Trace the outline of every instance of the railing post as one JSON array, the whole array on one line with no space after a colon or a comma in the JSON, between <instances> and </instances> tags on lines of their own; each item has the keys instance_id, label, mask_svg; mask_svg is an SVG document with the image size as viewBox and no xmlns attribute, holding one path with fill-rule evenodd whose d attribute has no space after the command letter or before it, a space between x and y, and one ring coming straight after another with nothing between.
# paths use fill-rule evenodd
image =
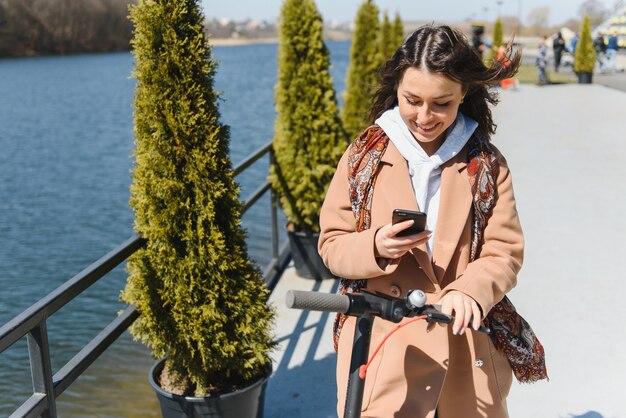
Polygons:
<instances>
[{"instance_id":1,"label":"railing post","mask_svg":"<svg viewBox=\"0 0 626 418\"><path fill-rule=\"evenodd\" d=\"M277 215L277 197L275 189L271 186L271 211L272 233L272 256L275 261L275 270L277 271L278 267L279 251L278 222ZM269 153L269 157L270 167L275 164L275 156L273 146L270 146Z\"/></svg>"},{"instance_id":2,"label":"railing post","mask_svg":"<svg viewBox=\"0 0 626 418\"><path fill-rule=\"evenodd\" d=\"M39 393L45 395L45 401L47 405L46 411L42 413L41 418L57 418L56 403L54 392L49 346L46 323L43 319L39 325L33 328L27 335L28 347L30 360L32 380L34 393Z\"/></svg>"}]
</instances>

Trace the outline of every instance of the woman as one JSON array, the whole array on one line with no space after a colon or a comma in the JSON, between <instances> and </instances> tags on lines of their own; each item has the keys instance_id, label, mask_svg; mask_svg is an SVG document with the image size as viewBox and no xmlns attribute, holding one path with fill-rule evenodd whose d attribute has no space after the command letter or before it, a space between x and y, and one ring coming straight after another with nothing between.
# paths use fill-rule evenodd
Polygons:
<instances>
[{"instance_id":1,"label":"woman","mask_svg":"<svg viewBox=\"0 0 626 418\"><path fill-rule=\"evenodd\" d=\"M330 270L353 292L363 288L402 298L412 288L427 292L428 302L440 304L442 312L456 316L451 326L429 326L422 320L403 327L389 338L368 369L362 406L363 417L433 417L437 413L439 418L507 417L506 400L512 380L511 368L504 353L496 350L489 336L475 331L487 314L515 285L523 256L523 237L517 214L510 175L505 159L487 140L496 130L488 105L497 103L487 87L512 76L519 65L520 55L510 56L510 64L506 67L499 59L488 69L463 35L447 26L422 26L411 35L384 66L371 111L375 123L356 139L341 159L322 208L319 251ZM494 180L495 203L485 225L477 227L473 209L480 196L473 192L468 173L468 153L489 148L496 171L486 171ZM339 323L337 376L339 417L343 413L355 320L351 317ZM396 235L411 225L412 221L391 224L393 209L420 210L428 214L428 230L401 238ZM370 347L376 347L396 324L375 319Z\"/></svg>"}]
</instances>

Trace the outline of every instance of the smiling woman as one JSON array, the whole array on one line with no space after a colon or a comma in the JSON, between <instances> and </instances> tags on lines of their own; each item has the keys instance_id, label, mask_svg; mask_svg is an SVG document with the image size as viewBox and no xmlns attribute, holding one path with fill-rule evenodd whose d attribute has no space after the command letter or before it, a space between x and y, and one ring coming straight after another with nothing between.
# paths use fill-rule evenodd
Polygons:
<instances>
[{"instance_id":1,"label":"smiling woman","mask_svg":"<svg viewBox=\"0 0 626 418\"><path fill-rule=\"evenodd\" d=\"M518 316L504 295L515 286L523 255L524 243L506 160L489 141L496 128L488 105L498 101L490 86L515 74L521 57L508 51L509 66L497 60L488 68L463 35L447 26L426 25L417 29L384 65L370 114L374 125L365 130L348 148L339 164L321 210L319 251L330 271L341 278L341 292L358 292L363 289L402 298L411 289L423 289L429 303L440 303L444 313L456 317L450 329L403 321L404 327L388 340L376 359L378 371L366 381L361 409L370 417L508 417L506 402L514 371L519 381L535 381L546 377L543 349L526 323ZM334 325L337 351L338 415L343 416L355 318L340 315ZM428 223L426 231L406 235L402 233L411 223L392 223L392 213L397 209L426 212ZM519 347L508 342L517 337L500 325L503 319L520 325L530 337L530 346ZM396 325L390 322L374 320L370 346L379 345ZM496 330L494 339L477 332L483 320Z\"/></svg>"}]
</instances>

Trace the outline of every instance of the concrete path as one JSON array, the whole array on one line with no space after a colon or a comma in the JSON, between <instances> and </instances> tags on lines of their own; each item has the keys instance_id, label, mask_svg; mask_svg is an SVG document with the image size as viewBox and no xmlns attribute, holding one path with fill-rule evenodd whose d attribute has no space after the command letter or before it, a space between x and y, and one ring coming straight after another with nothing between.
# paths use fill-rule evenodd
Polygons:
<instances>
[{"instance_id":1,"label":"concrete path","mask_svg":"<svg viewBox=\"0 0 626 418\"><path fill-rule=\"evenodd\" d=\"M626 92L626 72L622 71L621 72L611 73L596 73L593 80L594 84L597 84L612 88Z\"/></svg>"},{"instance_id":2,"label":"concrete path","mask_svg":"<svg viewBox=\"0 0 626 418\"><path fill-rule=\"evenodd\" d=\"M626 275L620 268L621 258L626 256L626 93L599 85L568 84L541 87L523 84L519 91L504 91L493 115L499 126L494 142L507 158L513 174L518 207L526 239L526 257L517 287L510 295L518 309L531 324L545 346L551 381L528 385L514 384L508 401L511 418L609 418L626 417L624 381L626 374L626 339L621 331L626 319L623 299L626 294ZM332 315L286 310L283 296L287 289L334 291L335 281L316 282L298 278L292 270L286 274L273 295L273 301L278 310L277 337L281 343L276 355L275 374L269 384L266 402L266 417L321 418L335 416L334 354L331 342Z\"/></svg>"},{"instance_id":3,"label":"concrete path","mask_svg":"<svg viewBox=\"0 0 626 418\"><path fill-rule=\"evenodd\" d=\"M496 108L495 117L500 127L494 141L508 159L513 175L519 211L526 238L526 257L517 288L510 294L512 299L543 341L547 354L550 382L513 387L510 402L511 417L568 417L605 418L626 416L623 382L626 372L626 340L620 330L626 319L623 297L626 292L626 275L620 268L619 260L626 254L624 208L626 204L626 93L597 85L570 84L544 87L523 86L519 92L503 92L501 105Z\"/></svg>"},{"instance_id":4,"label":"concrete path","mask_svg":"<svg viewBox=\"0 0 626 418\"><path fill-rule=\"evenodd\" d=\"M336 358L332 341L332 326L334 319L334 314L293 310L285 308L285 295L288 290L293 289L335 293L337 288L337 282L333 280L318 281L299 278L295 273L295 269L290 268L282 277L271 298L279 313L276 326L276 338L280 345L274 356L274 374L270 380L266 391L265 418L329 418L336 417L336 395L335 372Z\"/></svg>"}]
</instances>

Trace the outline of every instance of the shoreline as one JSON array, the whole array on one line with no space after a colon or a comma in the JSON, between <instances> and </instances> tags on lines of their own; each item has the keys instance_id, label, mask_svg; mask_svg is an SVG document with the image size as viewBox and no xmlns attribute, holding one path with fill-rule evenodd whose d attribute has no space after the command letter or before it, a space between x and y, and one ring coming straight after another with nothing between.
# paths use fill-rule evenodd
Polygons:
<instances>
[{"instance_id":1,"label":"shoreline","mask_svg":"<svg viewBox=\"0 0 626 418\"><path fill-rule=\"evenodd\" d=\"M208 37L208 41L211 46L240 46L244 45L267 44L276 44L279 42L279 38L258 38L254 39L248 38L242 38L238 39L232 38L216 38Z\"/></svg>"},{"instance_id":2,"label":"shoreline","mask_svg":"<svg viewBox=\"0 0 626 418\"><path fill-rule=\"evenodd\" d=\"M210 46L241 46L245 45L268 44L279 44L279 37L263 38L241 38L237 39L233 38L215 38L209 37L208 39ZM347 41L351 40L351 36L328 36L324 37L324 41Z\"/></svg>"},{"instance_id":3,"label":"shoreline","mask_svg":"<svg viewBox=\"0 0 626 418\"><path fill-rule=\"evenodd\" d=\"M209 37L208 41L211 47L219 47L242 46L250 45L273 44L279 44L279 37L263 38L243 38L239 39L229 38L213 38ZM0 61L5 60L24 58L50 57L61 56L69 56L87 54L97 54L123 52L132 52L131 48L126 50L104 51L95 51L81 52L62 54L39 54L29 53L21 55L5 56L0 56ZM329 36L324 38L324 41L348 41L352 38L345 36Z\"/></svg>"}]
</instances>

